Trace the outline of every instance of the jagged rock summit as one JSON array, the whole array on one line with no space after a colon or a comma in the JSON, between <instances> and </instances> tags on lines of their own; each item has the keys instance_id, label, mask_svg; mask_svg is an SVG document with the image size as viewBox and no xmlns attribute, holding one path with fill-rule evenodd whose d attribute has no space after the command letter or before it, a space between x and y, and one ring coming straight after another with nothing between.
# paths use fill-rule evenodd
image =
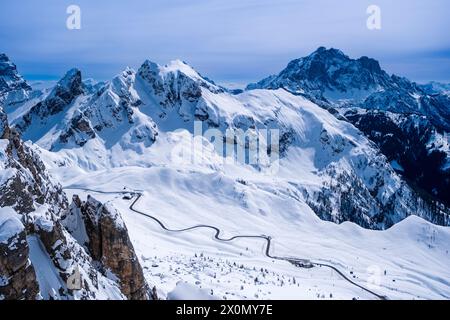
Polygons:
<instances>
[{"instance_id":1,"label":"jagged rock summit","mask_svg":"<svg viewBox=\"0 0 450 320\"><path fill-rule=\"evenodd\" d=\"M7 55L3 53L0 53L0 97L1 97L10 92L22 90L30 92L31 88L18 72L15 64L11 62L11 61Z\"/></svg>"},{"instance_id":2,"label":"jagged rock summit","mask_svg":"<svg viewBox=\"0 0 450 320\"><path fill-rule=\"evenodd\" d=\"M280 72L277 76L272 76L257 83L249 85L246 89L254 89L258 88L275 89L282 87L293 92L304 93L313 93L320 97L320 95L326 95L327 91L347 92L358 91L372 91L389 86L391 81L390 76L380 68L378 61L366 57L362 57L356 60L351 59L341 51L333 48L327 49L322 46L309 56L291 61L285 69Z\"/></svg>"}]
</instances>

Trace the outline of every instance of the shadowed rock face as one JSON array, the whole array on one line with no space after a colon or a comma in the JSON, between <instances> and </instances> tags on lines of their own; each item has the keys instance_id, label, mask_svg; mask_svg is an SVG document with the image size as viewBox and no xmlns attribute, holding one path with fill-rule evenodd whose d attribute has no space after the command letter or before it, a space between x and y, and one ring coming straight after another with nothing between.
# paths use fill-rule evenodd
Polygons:
<instances>
[{"instance_id":1,"label":"shadowed rock face","mask_svg":"<svg viewBox=\"0 0 450 320\"><path fill-rule=\"evenodd\" d=\"M24 103L33 95L33 91L32 89L18 72L15 64L4 54L0 54L0 104L6 109L14 108L18 104ZM36 92L34 94L39 94Z\"/></svg>"},{"instance_id":2,"label":"shadowed rock face","mask_svg":"<svg viewBox=\"0 0 450 320\"><path fill-rule=\"evenodd\" d=\"M65 75L57 84L49 95L42 101L41 101L31 108L17 123L15 127L22 135L26 132L30 126L33 120L37 119L40 121L57 114L62 111L84 92L82 80L81 71L77 69L73 69L68 71Z\"/></svg>"},{"instance_id":3,"label":"shadowed rock face","mask_svg":"<svg viewBox=\"0 0 450 320\"><path fill-rule=\"evenodd\" d=\"M86 202L82 202L78 196L74 196L71 210L79 209L84 223L88 241L87 246L94 260L101 262L105 269L108 269L116 275L120 280L122 293L129 299L134 300L146 300L151 297L149 288L144 278L142 269L130 240L127 229L119 213L110 205L100 203L89 195Z\"/></svg>"},{"instance_id":4,"label":"shadowed rock face","mask_svg":"<svg viewBox=\"0 0 450 320\"><path fill-rule=\"evenodd\" d=\"M8 57L4 54L0 54L0 96L11 91L18 90L31 90L31 88L21 76L19 75L15 64L12 63Z\"/></svg>"},{"instance_id":5,"label":"shadowed rock face","mask_svg":"<svg viewBox=\"0 0 450 320\"><path fill-rule=\"evenodd\" d=\"M380 150L385 154L389 161L395 161L401 166L397 169L410 184L415 189L426 199L433 200L435 199L450 207L450 170L447 166L449 155L443 146L445 137L425 116L410 114L403 115L371 110L361 111L349 110L345 113L345 117L368 137L379 146ZM438 215L435 223L442 224Z\"/></svg>"},{"instance_id":6,"label":"shadowed rock face","mask_svg":"<svg viewBox=\"0 0 450 320\"><path fill-rule=\"evenodd\" d=\"M6 138L6 137L8 133L8 122L7 117L2 108L0 106L0 139Z\"/></svg>"},{"instance_id":7,"label":"shadowed rock face","mask_svg":"<svg viewBox=\"0 0 450 320\"><path fill-rule=\"evenodd\" d=\"M37 298L39 293L39 287L34 268L29 259L29 248L26 239L26 234L25 229L22 224L22 231L11 237L7 240L0 243L0 300L33 300ZM0 224L0 234L5 231L4 228L8 228L8 221L2 221L5 223ZM15 223L21 224L17 219Z\"/></svg>"},{"instance_id":8,"label":"shadowed rock face","mask_svg":"<svg viewBox=\"0 0 450 320\"><path fill-rule=\"evenodd\" d=\"M14 175L10 177L9 182L0 186L0 207L13 207L18 213L27 214L35 210L34 203L41 204L47 203L52 205L53 213L58 213L67 209L67 200L63 193L60 185L51 183L47 172L43 163L35 153L27 146L23 143L15 130L7 128L3 136L8 139L8 144L6 150L6 167L14 171Z\"/></svg>"}]
</instances>

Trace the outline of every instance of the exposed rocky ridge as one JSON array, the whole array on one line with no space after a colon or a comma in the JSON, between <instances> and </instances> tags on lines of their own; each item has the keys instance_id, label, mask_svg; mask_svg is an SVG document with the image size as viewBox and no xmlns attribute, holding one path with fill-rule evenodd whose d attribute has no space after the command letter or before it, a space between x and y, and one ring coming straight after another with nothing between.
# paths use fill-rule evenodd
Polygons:
<instances>
[{"instance_id":1,"label":"exposed rocky ridge","mask_svg":"<svg viewBox=\"0 0 450 320\"><path fill-rule=\"evenodd\" d=\"M10 115L14 117L21 114L23 110L28 109L28 104L33 104L33 101L40 101L44 95L44 91L38 90L34 90L19 73L15 64L4 54L0 54L0 106Z\"/></svg>"},{"instance_id":2,"label":"exposed rocky ridge","mask_svg":"<svg viewBox=\"0 0 450 320\"><path fill-rule=\"evenodd\" d=\"M156 124L150 119L137 112L136 108L142 102L130 92L130 88L134 81L135 73L132 69L127 69L108 83L95 86L88 86L82 82L81 72L76 69L69 71L48 96L30 109L25 115L14 121L13 125L21 133L25 139L29 139L35 142L45 139L47 131L53 129L58 131L47 141L42 142L48 149L58 150L62 147L78 147L83 146L90 140L97 138L107 141L108 146L119 143L125 146L134 143L142 143L146 146L150 146L155 140L157 135ZM118 130L124 133L125 139L117 135ZM113 135L117 137L112 142L109 138ZM70 116L66 116L70 112Z\"/></svg>"},{"instance_id":3,"label":"exposed rocky ridge","mask_svg":"<svg viewBox=\"0 0 450 320\"><path fill-rule=\"evenodd\" d=\"M3 153L3 169L7 172L8 178L0 187L0 206L5 207L12 207L18 212L22 214L27 214L36 210L36 206L47 204L49 207L49 213L58 216L67 208L67 201L59 184L54 184L45 169L44 165L37 155L27 146L22 142L17 132L7 126L2 136L5 143Z\"/></svg>"},{"instance_id":4,"label":"exposed rocky ridge","mask_svg":"<svg viewBox=\"0 0 450 320\"><path fill-rule=\"evenodd\" d=\"M77 266L81 266L85 277L83 288L77 292L71 292L62 283L52 294L52 298L64 299L77 297L81 299L95 298L98 273L94 267L89 256L73 240L60 224L59 220L61 216L67 209L67 200L61 186L52 182L43 164L35 153L22 142L14 129L7 129L2 141L3 147L0 164L2 168L0 207L10 208L17 212L25 227L27 235L37 235L45 248L46 252L50 257L55 269L63 281L67 281ZM48 293L42 293L45 299Z\"/></svg>"},{"instance_id":5,"label":"exposed rocky ridge","mask_svg":"<svg viewBox=\"0 0 450 320\"><path fill-rule=\"evenodd\" d=\"M10 61L10 60L5 54L1 53L0 56L0 96L10 91L22 89L27 90L31 90L31 88L22 77L18 73L16 65Z\"/></svg>"},{"instance_id":6,"label":"exposed rocky ridge","mask_svg":"<svg viewBox=\"0 0 450 320\"><path fill-rule=\"evenodd\" d=\"M20 120L15 123L15 127L22 135L27 136L27 131L33 122L33 130L36 130L36 127L41 126L47 122L49 118L61 112L71 104L79 96L83 94L83 87L80 70L72 69L66 73L66 75L60 80L47 97L42 101L41 101L31 108Z\"/></svg>"},{"instance_id":7,"label":"exposed rocky ridge","mask_svg":"<svg viewBox=\"0 0 450 320\"><path fill-rule=\"evenodd\" d=\"M0 106L0 139L2 139L6 138L9 133L8 121L6 113L5 114L3 110Z\"/></svg>"},{"instance_id":8,"label":"exposed rocky ridge","mask_svg":"<svg viewBox=\"0 0 450 320\"><path fill-rule=\"evenodd\" d=\"M0 240L5 242L0 244L0 297L7 299L33 299L41 297L45 299L121 299L127 297L134 299L145 298L138 290L134 291L133 281L129 280L123 290L120 282L109 278L106 267L99 267L95 259L69 232L62 223L68 212L68 202L60 185L53 182L44 165L36 153L21 141L16 130L5 126L0 142L0 220L6 220L0 224ZM45 272L53 273L60 281L50 289L46 284L41 288L40 283L45 275L37 273L29 259L28 237L32 237L39 245L32 250L44 251L43 255L50 258L46 267L52 269ZM140 267L134 252L123 249L120 267L109 261L108 268L121 267L130 272L130 276L134 276L135 269ZM114 233L115 219L121 216L109 216L102 220L102 226L106 225L104 232L110 232L108 240L120 235L120 239L129 241L126 228L122 227L119 232ZM72 288L67 284L79 273L80 287ZM134 269L128 270L126 258L134 259L130 263ZM112 251L122 247L113 243L110 248L110 257ZM17 232L10 234L18 225ZM141 278L137 278L144 282L141 269ZM8 218L7 214L12 215L13 218ZM0 116L4 112L0 108ZM39 287L35 280L39 279ZM39 263L43 261L33 261Z\"/></svg>"}]
</instances>

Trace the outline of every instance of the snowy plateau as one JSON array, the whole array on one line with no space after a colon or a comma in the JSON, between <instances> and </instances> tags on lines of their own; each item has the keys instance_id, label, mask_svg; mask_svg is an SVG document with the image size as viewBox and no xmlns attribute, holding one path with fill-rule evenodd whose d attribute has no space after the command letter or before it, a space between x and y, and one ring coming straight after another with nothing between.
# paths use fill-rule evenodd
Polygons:
<instances>
[{"instance_id":1,"label":"snowy plateau","mask_svg":"<svg viewBox=\"0 0 450 320\"><path fill-rule=\"evenodd\" d=\"M201 75L186 63L178 59L163 66L146 60L137 71L128 67L109 82L84 81L80 69L71 69L51 88L32 88L20 75L7 55L0 55L0 248L0 299L20 298L33 299L283 299L450 299L449 158L450 99L447 92L436 84L425 87L382 71L377 61L366 57L354 61L335 49L320 48L310 56L293 61L279 74L250 85L243 91L230 90ZM226 131L275 129L279 131L279 159L275 166L270 161L253 165L227 160L210 139L194 137L194 124L200 121L204 130ZM83 289L72 291L67 282L79 268ZM29 258L18 264L13 258L17 252ZM237 139L227 143L252 148L244 141ZM186 161L186 154L197 156L199 161ZM408 147L388 148L399 141ZM410 162L411 149L420 157ZM22 281L16 281L18 272L25 275Z\"/></svg>"}]
</instances>

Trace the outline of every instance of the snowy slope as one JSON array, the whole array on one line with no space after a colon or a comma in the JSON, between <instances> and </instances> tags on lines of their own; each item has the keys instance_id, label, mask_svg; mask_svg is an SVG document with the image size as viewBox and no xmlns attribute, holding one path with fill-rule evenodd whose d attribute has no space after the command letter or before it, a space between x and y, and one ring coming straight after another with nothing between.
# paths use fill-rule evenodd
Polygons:
<instances>
[{"instance_id":1,"label":"snowy slope","mask_svg":"<svg viewBox=\"0 0 450 320\"><path fill-rule=\"evenodd\" d=\"M379 275L379 286L375 286L373 290L392 299L441 299L450 297L448 242L450 238L450 229L435 226L415 217L411 217L386 231L369 231L350 223L338 225L320 220L304 201L299 200L299 195L296 189L287 185L277 187L271 182L242 171L235 177L211 170L202 172L155 166L151 168L117 168L103 172L89 173L66 180L71 186L109 191L122 190L125 185L128 189L145 190L143 198L137 204L137 209L155 216L172 229L186 228L198 224L211 224L221 229L223 238L238 235L269 235L273 237L272 254L299 257L320 262L328 262L342 269L346 275L365 286L370 285L372 275ZM159 283L160 296L164 297L174 289L179 281L187 282L196 287L204 289L219 298L314 299L321 298L350 299L354 297L362 299L375 299L371 295L342 280L336 273L321 268L299 269L286 262L273 261L264 256L265 245L262 240L239 239L230 243L222 243L213 239L213 232L209 230L199 230L180 233L171 233L164 231L151 219L138 215L128 209L130 201L125 200L118 194L98 195L101 200L110 199L123 213L136 249L146 271L146 276L154 283Z\"/></svg>"}]
</instances>

